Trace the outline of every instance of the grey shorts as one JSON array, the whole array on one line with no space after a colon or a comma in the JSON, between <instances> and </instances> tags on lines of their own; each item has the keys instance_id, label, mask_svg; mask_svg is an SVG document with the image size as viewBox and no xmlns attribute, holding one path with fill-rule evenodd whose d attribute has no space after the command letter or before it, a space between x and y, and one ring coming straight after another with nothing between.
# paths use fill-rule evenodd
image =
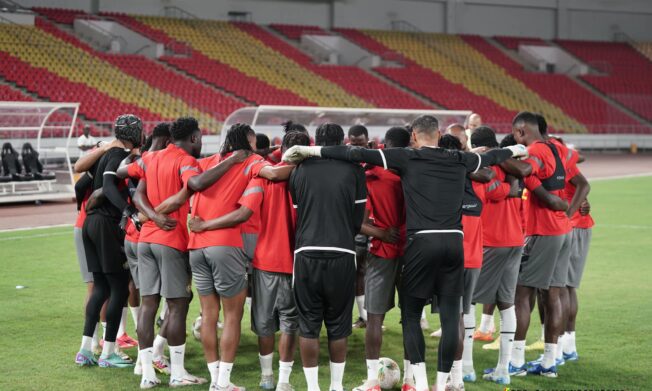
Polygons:
<instances>
[{"instance_id":1,"label":"grey shorts","mask_svg":"<svg viewBox=\"0 0 652 391\"><path fill-rule=\"evenodd\" d=\"M93 277L92 273L88 271L88 268L83 240L82 228L74 227L74 242L81 275L83 283L88 283L93 282Z\"/></svg>"},{"instance_id":2,"label":"grey shorts","mask_svg":"<svg viewBox=\"0 0 652 391\"><path fill-rule=\"evenodd\" d=\"M258 239L258 234L241 233L243 244L243 249L249 261L253 260L254 255Z\"/></svg>"},{"instance_id":3,"label":"grey shorts","mask_svg":"<svg viewBox=\"0 0 652 391\"><path fill-rule=\"evenodd\" d=\"M466 314L470 313L471 304L473 303L473 297L474 293L481 270L480 268L464 268L464 291L462 299L462 313Z\"/></svg>"},{"instance_id":4,"label":"grey shorts","mask_svg":"<svg viewBox=\"0 0 652 391\"><path fill-rule=\"evenodd\" d=\"M226 297L233 297L247 287L248 282L247 269L247 257L242 248L227 246L212 246L190 251L190 263L193 277L198 293L203 296L214 294Z\"/></svg>"},{"instance_id":5,"label":"grey shorts","mask_svg":"<svg viewBox=\"0 0 652 391\"><path fill-rule=\"evenodd\" d=\"M254 333L259 336L272 336L279 330L283 333L289 335L296 335L298 328L298 311L294 299L292 288L292 274L276 273L253 269L252 282L251 326Z\"/></svg>"},{"instance_id":6,"label":"grey shorts","mask_svg":"<svg viewBox=\"0 0 652 391\"><path fill-rule=\"evenodd\" d=\"M566 285L570 255L570 233L565 235L545 236L536 235L526 237L521 263L518 281L518 285L547 290L551 287L562 287Z\"/></svg>"},{"instance_id":7,"label":"grey shorts","mask_svg":"<svg viewBox=\"0 0 652 391\"><path fill-rule=\"evenodd\" d=\"M474 294L474 302L484 304L495 304L499 302L513 305L514 301L523 247L519 246L517 247L484 247L483 252L483 262L480 274Z\"/></svg>"},{"instance_id":8,"label":"grey shorts","mask_svg":"<svg viewBox=\"0 0 652 391\"><path fill-rule=\"evenodd\" d=\"M131 273L132 279L136 288L136 289L140 289L140 286L138 272L138 243L131 242L125 239L124 244L125 253L127 258L128 263Z\"/></svg>"},{"instance_id":9,"label":"grey shorts","mask_svg":"<svg viewBox=\"0 0 652 391\"><path fill-rule=\"evenodd\" d=\"M366 270L364 282L365 284L365 298L364 307L368 312L373 314L384 315L395 306L394 300L396 283L400 262L398 259L385 259L367 252L366 259Z\"/></svg>"},{"instance_id":10,"label":"grey shorts","mask_svg":"<svg viewBox=\"0 0 652 391\"><path fill-rule=\"evenodd\" d=\"M477 284L481 269L479 268L464 268L463 272L464 282L463 296L460 299L460 313L468 314L470 313L471 305L474 301L474 291ZM433 313L439 313L440 311L438 305L437 294L432 298L431 311Z\"/></svg>"},{"instance_id":11,"label":"grey shorts","mask_svg":"<svg viewBox=\"0 0 652 391\"><path fill-rule=\"evenodd\" d=\"M574 228L571 233L572 237L571 244L570 262L568 272L567 287L579 288L587 258L592 235L592 229Z\"/></svg>"},{"instance_id":12,"label":"grey shorts","mask_svg":"<svg viewBox=\"0 0 652 391\"><path fill-rule=\"evenodd\" d=\"M180 251L171 247L158 244L138 242L138 272L140 291L141 296L153 295L157 294L167 299L180 298L189 298L191 295L191 283L190 268L188 258L188 253Z\"/></svg>"}]
</instances>

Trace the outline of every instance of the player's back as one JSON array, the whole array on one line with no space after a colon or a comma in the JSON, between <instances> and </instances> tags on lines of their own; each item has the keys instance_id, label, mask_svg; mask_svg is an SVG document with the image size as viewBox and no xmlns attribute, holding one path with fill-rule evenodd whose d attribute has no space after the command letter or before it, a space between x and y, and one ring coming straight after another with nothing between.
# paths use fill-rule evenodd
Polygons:
<instances>
[{"instance_id":1,"label":"player's back","mask_svg":"<svg viewBox=\"0 0 652 391\"><path fill-rule=\"evenodd\" d=\"M105 153L91 170L93 174L93 191L103 187L104 175L112 175L115 179L115 171L121 161L129 155L129 151L122 148L115 147L110 149ZM115 207L112 203L107 201L108 202L103 202L96 208L92 210L89 214L99 214L119 221L121 217L122 211ZM119 183L118 188L120 189L125 188L124 183Z\"/></svg>"},{"instance_id":2,"label":"player's back","mask_svg":"<svg viewBox=\"0 0 652 391\"><path fill-rule=\"evenodd\" d=\"M412 233L422 230L432 230L461 229L461 215L466 177L468 170L473 171L476 167L468 168L470 164L480 164L477 158L472 162L468 157L478 155L463 152L436 148L423 148L409 151L408 158L400 172L406 200L408 233Z\"/></svg>"},{"instance_id":3,"label":"player's back","mask_svg":"<svg viewBox=\"0 0 652 391\"><path fill-rule=\"evenodd\" d=\"M290 189L297 213L296 249L312 246L343 249L353 252L355 246L354 237L359 231L362 216L358 216L356 205L364 206L366 199L366 190L364 170L360 165L329 159L316 159L312 158L305 161L294 170L290 179Z\"/></svg>"},{"instance_id":4,"label":"player's back","mask_svg":"<svg viewBox=\"0 0 652 391\"><path fill-rule=\"evenodd\" d=\"M152 153L147 156L145 175L147 186L147 197L154 208L170 197L178 193L183 187L190 175L196 175L200 171L196 160L180 147L170 143L165 149ZM141 230L140 241L148 243L157 243L185 251L188 239L187 224L187 217L189 210L189 203L185 202L179 209L168 214L178 222L174 230L170 231L164 231L160 229L151 221L146 222Z\"/></svg>"}]
</instances>

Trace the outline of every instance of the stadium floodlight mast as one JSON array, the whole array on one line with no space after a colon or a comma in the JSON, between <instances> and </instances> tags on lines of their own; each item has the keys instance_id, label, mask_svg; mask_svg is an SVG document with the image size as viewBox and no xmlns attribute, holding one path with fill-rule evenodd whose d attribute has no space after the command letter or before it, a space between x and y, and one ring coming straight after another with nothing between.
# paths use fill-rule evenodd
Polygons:
<instances>
[{"instance_id":1,"label":"stadium floodlight mast","mask_svg":"<svg viewBox=\"0 0 652 391\"><path fill-rule=\"evenodd\" d=\"M422 110L400 109L356 108L263 105L255 107L243 107L230 114L225 120L220 137L220 144L226 131L232 125L239 122L249 124L258 132L267 134L270 138L282 136L282 124L290 120L306 126L314 136L315 127L327 122L333 122L339 124L346 130L351 126L358 124L364 125L368 128L370 138L376 138L381 139L389 128L393 126L404 126L419 116L424 115L432 115L439 119L441 129L452 123L462 123L472 112L468 110Z\"/></svg>"},{"instance_id":2,"label":"stadium floodlight mast","mask_svg":"<svg viewBox=\"0 0 652 391\"><path fill-rule=\"evenodd\" d=\"M66 173L62 175L56 175L57 179L47 180L13 181L0 184L0 203L62 199L70 199L74 197L74 180L69 148L79 110L79 103L48 102L11 102L1 101L0 106L0 131L8 135L3 142L9 142L13 145L18 146L25 142L35 142L37 151L41 159L63 157ZM60 138L43 138L46 130L66 135L65 139Z\"/></svg>"}]
</instances>

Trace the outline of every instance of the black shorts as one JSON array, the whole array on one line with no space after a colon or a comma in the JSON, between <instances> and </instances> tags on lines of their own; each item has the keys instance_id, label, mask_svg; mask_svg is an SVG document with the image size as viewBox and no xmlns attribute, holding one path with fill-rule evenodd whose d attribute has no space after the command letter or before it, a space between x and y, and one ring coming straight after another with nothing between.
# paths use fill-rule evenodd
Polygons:
<instances>
[{"instance_id":1,"label":"black shorts","mask_svg":"<svg viewBox=\"0 0 652 391\"><path fill-rule=\"evenodd\" d=\"M401 291L405 294L416 298L429 299L435 295L454 296L462 296L464 288L464 264L463 237L461 233L452 232L448 233L426 233L409 235L404 256L404 264L401 279Z\"/></svg>"},{"instance_id":2,"label":"black shorts","mask_svg":"<svg viewBox=\"0 0 652 391\"><path fill-rule=\"evenodd\" d=\"M352 312L355 294L356 267L354 255L346 253L329 253L301 252L296 255L294 263L294 294L299 316L299 325L300 335L305 338L318 338L321 330L322 322L326 325L328 339L335 340L348 337L352 330Z\"/></svg>"},{"instance_id":3,"label":"black shorts","mask_svg":"<svg viewBox=\"0 0 652 391\"><path fill-rule=\"evenodd\" d=\"M129 269L126 255L124 249L124 232L119 226L119 222L98 214L87 215L82 230L82 236L88 269L89 272L119 273Z\"/></svg>"}]
</instances>

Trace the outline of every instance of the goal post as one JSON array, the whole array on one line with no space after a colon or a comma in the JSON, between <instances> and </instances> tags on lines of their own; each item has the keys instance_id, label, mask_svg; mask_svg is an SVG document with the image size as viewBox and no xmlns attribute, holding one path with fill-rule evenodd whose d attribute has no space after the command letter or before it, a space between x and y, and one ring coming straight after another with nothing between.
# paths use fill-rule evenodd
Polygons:
<instances>
[{"instance_id":1,"label":"goal post","mask_svg":"<svg viewBox=\"0 0 652 391\"><path fill-rule=\"evenodd\" d=\"M3 146L7 143L13 147L19 155L21 149L29 142L38 153L40 161L44 163L44 171L53 171L55 178L29 178L8 175L3 171L4 179L0 184L0 203L66 199L74 199L74 178L70 155L71 141L74 134L80 103L39 102L9 102L1 101L0 106L0 136Z\"/></svg>"},{"instance_id":2,"label":"goal post","mask_svg":"<svg viewBox=\"0 0 652 391\"><path fill-rule=\"evenodd\" d=\"M283 106L261 105L263 106L241 108L235 111L226 118L219 139L220 145L228 128L236 123L248 123L257 132L266 134L271 139L283 136L282 124L290 120L303 125L314 135L314 130L323 123L332 122L341 125L346 132L349 127L358 124L365 125L369 132L370 139L381 140L388 129L393 126L405 126L419 116L424 115L433 115L438 119L442 130L447 126L453 123L463 123L472 112L467 110L421 110L399 109L353 108L320 107L300 106Z\"/></svg>"}]
</instances>

